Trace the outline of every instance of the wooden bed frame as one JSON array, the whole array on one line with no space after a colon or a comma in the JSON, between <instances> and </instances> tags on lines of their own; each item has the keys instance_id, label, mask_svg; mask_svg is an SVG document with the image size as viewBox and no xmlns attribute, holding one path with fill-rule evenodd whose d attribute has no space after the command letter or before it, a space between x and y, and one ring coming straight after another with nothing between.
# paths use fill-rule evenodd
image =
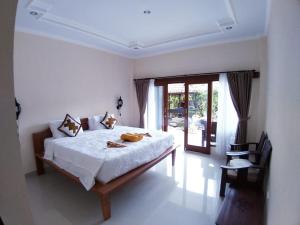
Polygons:
<instances>
[{"instance_id":1,"label":"wooden bed frame","mask_svg":"<svg viewBox=\"0 0 300 225\"><path fill-rule=\"evenodd\" d=\"M169 148L157 158L130 171L120 177L116 178L109 182L104 184L96 180L95 184L91 190L97 193L100 198L103 217L105 221L111 217L110 197L110 193L117 189L121 187L131 180L132 180L140 175L158 163L172 153L172 167L175 164L176 148L179 147L174 145ZM48 128L40 132L35 133L34 132L32 136L33 140L34 150L37 172L38 175L42 175L45 173L44 166L44 162L59 172L69 178L73 181L81 185L79 178L62 169L52 162L44 158L44 140L47 138L52 137L52 134L49 128ZM88 118L82 118L81 123L84 130L88 130Z\"/></svg>"}]
</instances>

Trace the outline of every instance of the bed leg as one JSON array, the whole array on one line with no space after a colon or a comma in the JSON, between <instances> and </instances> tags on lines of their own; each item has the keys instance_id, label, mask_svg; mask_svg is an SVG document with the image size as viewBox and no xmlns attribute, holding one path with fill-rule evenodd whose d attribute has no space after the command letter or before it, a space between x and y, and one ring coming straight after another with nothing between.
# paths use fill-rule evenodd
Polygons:
<instances>
[{"instance_id":1,"label":"bed leg","mask_svg":"<svg viewBox=\"0 0 300 225\"><path fill-rule=\"evenodd\" d=\"M109 194L100 194L100 197L102 212L104 220L108 220L111 216L111 210L110 201Z\"/></svg>"},{"instance_id":2,"label":"bed leg","mask_svg":"<svg viewBox=\"0 0 300 225\"><path fill-rule=\"evenodd\" d=\"M37 174L38 176L39 174L39 176L44 174L45 173L43 160L38 157L35 157L36 162Z\"/></svg>"},{"instance_id":3,"label":"bed leg","mask_svg":"<svg viewBox=\"0 0 300 225\"><path fill-rule=\"evenodd\" d=\"M176 149L175 148L172 152L172 166L176 165L175 164L176 153Z\"/></svg>"}]
</instances>

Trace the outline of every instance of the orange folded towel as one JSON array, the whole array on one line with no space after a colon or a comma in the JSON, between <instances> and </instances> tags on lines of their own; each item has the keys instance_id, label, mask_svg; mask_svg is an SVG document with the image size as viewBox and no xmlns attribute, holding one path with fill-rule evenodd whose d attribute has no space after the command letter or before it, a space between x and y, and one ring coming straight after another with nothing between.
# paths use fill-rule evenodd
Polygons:
<instances>
[{"instance_id":1,"label":"orange folded towel","mask_svg":"<svg viewBox=\"0 0 300 225\"><path fill-rule=\"evenodd\" d=\"M131 142L136 142L142 140L144 135L143 134L133 133L124 133L126 134L122 134L120 138L122 139L120 140Z\"/></svg>"}]
</instances>

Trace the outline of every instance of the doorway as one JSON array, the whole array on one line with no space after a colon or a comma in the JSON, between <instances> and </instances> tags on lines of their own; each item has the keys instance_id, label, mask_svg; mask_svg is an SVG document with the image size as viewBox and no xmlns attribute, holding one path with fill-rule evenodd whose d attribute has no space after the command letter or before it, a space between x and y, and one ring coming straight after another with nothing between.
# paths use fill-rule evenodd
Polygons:
<instances>
[{"instance_id":1,"label":"doorway","mask_svg":"<svg viewBox=\"0 0 300 225\"><path fill-rule=\"evenodd\" d=\"M187 150L210 154L210 150L211 146L215 146L217 122L218 92L218 76L203 76L205 77L189 78L180 78L177 80L171 80L163 85L164 91L164 113L163 130L168 131L173 133L176 139L182 140L184 145L184 149Z\"/></svg>"}]
</instances>

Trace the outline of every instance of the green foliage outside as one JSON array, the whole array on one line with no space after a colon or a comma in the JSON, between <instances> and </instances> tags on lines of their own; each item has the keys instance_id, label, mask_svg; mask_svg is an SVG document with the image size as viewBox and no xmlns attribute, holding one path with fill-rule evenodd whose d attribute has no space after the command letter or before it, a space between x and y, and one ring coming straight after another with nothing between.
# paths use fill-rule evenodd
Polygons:
<instances>
[{"instance_id":1,"label":"green foliage outside","mask_svg":"<svg viewBox=\"0 0 300 225\"><path fill-rule=\"evenodd\" d=\"M189 96L189 117L192 117L193 115L197 115L200 117L204 117L206 116L207 106L207 92L201 91L203 92L198 92L190 93ZM175 109L181 107L183 102L184 102L184 95L183 93L181 94L169 94L169 108L171 109ZM212 97L212 120L216 120L217 118L218 104L218 92L217 90L213 90Z\"/></svg>"},{"instance_id":2,"label":"green foliage outside","mask_svg":"<svg viewBox=\"0 0 300 225\"><path fill-rule=\"evenodd\" d=\"M213 90L212 99L212 121L217 121L218 104L218 92L217 90Z\"/></svg>"},{"instance_id":3,"label":"green foliage outside","mask_svg":"<svg viewBox=\"0 0 300 225\"><path fill-rule=\"evenodd\" d=\"M179 108L181 106L181 102L184 102L184 94L169 94L169 108L172 109Z\"/></svg>"}]
</instances>

